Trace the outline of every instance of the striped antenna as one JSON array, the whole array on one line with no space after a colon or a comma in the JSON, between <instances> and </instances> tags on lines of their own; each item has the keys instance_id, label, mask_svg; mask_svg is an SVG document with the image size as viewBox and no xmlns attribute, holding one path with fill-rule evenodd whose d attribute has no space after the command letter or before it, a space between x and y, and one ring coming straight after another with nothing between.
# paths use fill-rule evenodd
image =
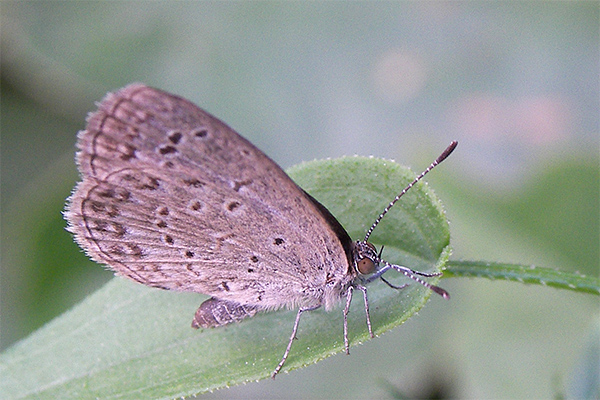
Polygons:
<instances>
[{"instance_id":1,"label":"striped antenna","mask_svg":"<svg viewBox=\"0 0 600 400\"><path fill-rule=\"evenodd\" d=\"M419 175L398 194L387 206L378 217L372 225L367 232L365 236L364 242L367 242L369 238L373 231L387 213L401 197L429 172L448 157L454 150L458 146L458 141L452 141L450 144L434 162L432 163Z\"/></svg>"}]
</instances>

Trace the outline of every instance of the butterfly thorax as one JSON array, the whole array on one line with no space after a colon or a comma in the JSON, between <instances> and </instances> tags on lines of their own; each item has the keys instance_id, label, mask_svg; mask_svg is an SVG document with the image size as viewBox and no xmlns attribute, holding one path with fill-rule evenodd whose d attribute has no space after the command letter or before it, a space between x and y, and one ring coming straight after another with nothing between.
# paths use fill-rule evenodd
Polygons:
<instances>
[{"instance_id":1,"label":"butterfly thorax","mask_svg":"<svg viewBox=\"0 0 600 400\"><path fill-rule=\"evenodd\" d=\"M348 289L356 277L356 273L352 273L353 269L351 267L349 273L343 276L338 276L330 275L322 291L321 305L328 311L332 309L340 303L341 299L345 297Z\"/></svg>"}]
</instances>

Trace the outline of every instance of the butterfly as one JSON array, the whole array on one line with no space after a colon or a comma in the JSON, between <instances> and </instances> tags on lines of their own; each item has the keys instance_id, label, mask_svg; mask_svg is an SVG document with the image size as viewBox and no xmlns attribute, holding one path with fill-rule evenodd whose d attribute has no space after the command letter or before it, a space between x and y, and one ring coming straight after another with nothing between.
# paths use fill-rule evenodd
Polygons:
<instances>
[{"instance_id":1,"label":"butterfly","mask_svg":"<svg viewBox=\"0 0 600 400\"><path fill-rule=\"evenodd\" d=\"M224 123L183 98L140 84L133 84L107 96L88 117L86 129L78 134L77 162L82 178L69 199L65 216L76 241L93 260L106 265L119 275L148 286L170 290L197 292L211 296L196 311L192 324L193 328L210 328L237 322L261 312L283 308L298 309L291 336L282 358L272 373L273 378L281 370L291 349L302 313L320 308L330 310L344 300L344 348L349 351L347 317L353 293L356 289L363 293L369 333L373 337L368 305L366 284L379 279L396 290L405 287L392 285L383 275L390 270L396 270L445 298L450 298L445 290L421 278L441 275L421 272L386 262L368 240L372 232L392 206L423 176L450 155L457 145L456 140L422 173L388 204L361 240L353 241L337 219L321 204L292 181L274 161Z\"/></svg>"}]
</instances>

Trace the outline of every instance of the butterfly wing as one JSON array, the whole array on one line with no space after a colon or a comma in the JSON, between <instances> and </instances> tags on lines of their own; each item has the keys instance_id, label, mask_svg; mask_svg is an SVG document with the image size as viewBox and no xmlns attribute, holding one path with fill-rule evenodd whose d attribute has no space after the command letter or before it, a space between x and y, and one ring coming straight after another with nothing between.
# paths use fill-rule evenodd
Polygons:
<instances>
[{"instance_id":1,"label":"butterfly wing","mask_svg":"<svg viewBox=\"0 0 600 400\"><path fill-rule=\"evenodd\" d=\"M349 255L350 240L345 231L327 210L302 191L277 164L222 122L184 99L140 84L134 84L106 97L89 117L86 129L79 134L77 158L82 178L71 197L66 216L77 241L94 260L106 264L119 274L149 286L202 293L227 301L267 308L322 305L324 288L334 285L343 286L350 280Z\"/></svg>"}]
</instances>

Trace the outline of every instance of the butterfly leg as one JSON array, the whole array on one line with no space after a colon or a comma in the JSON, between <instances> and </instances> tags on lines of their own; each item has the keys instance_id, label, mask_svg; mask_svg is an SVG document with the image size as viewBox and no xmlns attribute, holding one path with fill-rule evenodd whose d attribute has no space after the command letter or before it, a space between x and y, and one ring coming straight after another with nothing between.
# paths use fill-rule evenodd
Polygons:
<instances>
[{"instance_id":1,"label":"butterfly leg","mask_svg":"<svg viewBox=\"0 0 600 400\"><path fill-rule=\"evenodd\" d=\"M350 286L348 288L346 301L346 305L343 312L343 330L344 342L346 354L350 355L349 354L348 328L347 317L352 299L354 287Z\"/></svg>"},{"instance_id":2,"label":"butterfly leg","mask_svg":"<svg viewBox=\"0 0 600 400\"><path fill-rule=\"evenodd\" d=\"M410 284L406 283L399 286L393 284L388 281L382 276L380 276L380 279L386 284L390 287L397 290L400 290L408 286Z\"/></svg>"},{"instance_id":3,"label":"butterfly leg","mask_svg":"<svg viewBox=\"0 0 600 400\"><path fill-rule=\"evenodd\" d=\"M388 271L391 267L390 265L384 265L384 266L380 268L367 278L362 279L362 283L367 284L371 283L372 282L381 277L384 273Z\"/></svg>"},{"instance_id":4,"label":"butterfly leg","mask_svg":"<svg viewBox=\"0 0 600 400\"><path fill-rule=\"evenodd\" d=\"M383 278L382 275L389 270L393 269L403 274L409 278L432 290L446 299L451 298L447 291L437 286L430 284L417 276L430 277L440 276L443 274L438 272L432 273L426 273L414 270L407 267L391 264L386 262L384 266L367 278L362 280L363 283L367 284L379 278L380 278L389 286L395 289L400 289L404 287L404 285L396 287L395 285L392 285Z\"/></svg>"},{"instance_id":5,"label":"butterfly leg","mask_svg":"<svg viewBox=\"0 0 600 400\"><path fill-rule=\"evenodd\" d=\"M314 306L316 307L304 308L300 308L297 313L295 321L293 328L292 334L288 343L287 347L281 360L271 375L272 378L274 379L279 372L283 366L288 356L292 346L293 341L296 339L296 334L298 329L300 318L302 313L307 311L311 311L319 308L321 306Z\"/></svg>"},{"instance_id":6,"label":"butterfly leg","mask_svg":"<svg viewBox=\"0 0 600 400\"><path fill-rule=\"evenodd\" d=\"M234 322L238 322L248 317L254 316L259 309L256 307L223 300L219 300L214 298L210 298L202 303L196 312L192 324L192 328L205 328L222 326Z\"/></svg>"},{"instance_id":7,"label":"butterfly leg","mask_svg":"<svg viewBox=\"0 0 600 400\"><path fill-rule=\"evenodd\" d=\"M449 293L445 290L437 286L431 284L425 281L417 276L429 277L433 277L442 275L442 273L427 273L416 271L406 267L390 264L386 264L386 266L404 274L404 275L413 280L430 289L444 298L449 300L450 296ZM382 273L378 275L381 277Z\"/></svg>"},{"instance_id":8,"label":"butterfly leg","mask_svg":"<svg viewBox=\"0 0 600 400\"><path fill-rule=\"evenodd\" d=\"M347 293L346 306L343 311L344 319L343 328L344 326L344 342L346 354L349 354L348 324L347 318L349 311L354 289L362 290L364 301L365 307L366 319L368 330L371 338L375 337L374 336L371 323L369 308L369 304L367 294L367 290L364 286L355 284L355 285L349 287Z\"/></svg>"}]
</instances>

